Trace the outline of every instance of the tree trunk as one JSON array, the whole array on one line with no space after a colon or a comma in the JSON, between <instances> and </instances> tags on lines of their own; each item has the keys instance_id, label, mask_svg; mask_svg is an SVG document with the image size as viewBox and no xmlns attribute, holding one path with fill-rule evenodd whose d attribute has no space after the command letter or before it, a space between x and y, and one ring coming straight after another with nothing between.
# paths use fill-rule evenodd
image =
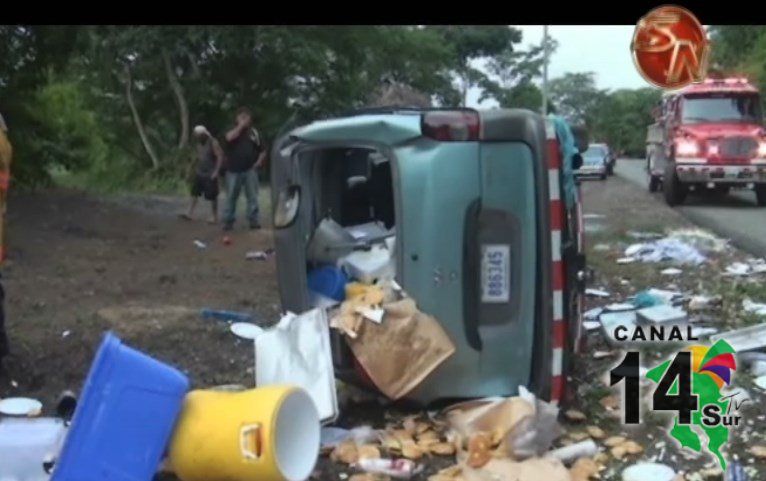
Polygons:
<instances>
[{"instance_id":1,"label":"tree trunk","mask_svg":"<svg viewBox=\"0 0 766 481\"><path fill-rule=\"evenodd\" d=\"M166 49L162 49L162 54L167 77L179 108L180 122L180 132L178 144L179 149L185 148L189 142L189 112L187 103L182 86L176 74L171 61L170 56Z\"/></svg>"},{"instance_id":2,"label":"tree trunk","mask_svg":"<svg viewBox=\"0 0 766 481\"><path fill-rule=\"evenodd\" d=\"M132 114L133 120L140 137L145 150L152 162L153 169L157 169L159 166L159 159L155 151L148 138L142 121L135 105L132 92L132 87L133 83L132 78L132 73L129 66L125 65L126 85L126 98Z\"/></svg>"}]
</instances>

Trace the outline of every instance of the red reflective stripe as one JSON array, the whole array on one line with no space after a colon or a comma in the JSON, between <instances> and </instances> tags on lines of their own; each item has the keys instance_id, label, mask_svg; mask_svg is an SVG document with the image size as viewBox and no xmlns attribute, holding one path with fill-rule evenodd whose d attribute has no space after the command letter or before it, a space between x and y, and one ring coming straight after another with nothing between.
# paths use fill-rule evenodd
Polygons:
<instances>
[{"instance_id":1,"label":"red reflective stripe","mask_svg":"<svg viewBox=\"0 0 766 481\"><path fill-rule=\"evenodd\" d=\"M566 343L566 323L562 320L555 320L553 324L554 328L553 330L554 338L554 348L564 348Z\"/></svg>"},{"instance_id":2,"label":"red reflective stripe","mask_svg":"<svg viewBox=\"0 0 766 481\"><path fill-rule=\"evenodd\" d=\"M562 262L558 261L553 263L553 291L559 290L563 291L564 287L564 271Z\"/></svg>"},{"instance_id":3,"label":"red reflective stripe","mask_svg":"<svg viewBox=\"0 0 766 481\"><path fill-rule=\"evenodd\" d=\"M564 225L562 212L563 206L561 200L552 200L550 203L550 213L551 231L559 231L563 230Z\"/></svg>"},{"instance_id":4,"label":"red reflective stripe","mask_svg":"<svg viewBox=\"0 0 766 481\"><path fill-rule=\"evenodd\" d=\"M565 380L563 376L552 376L551 395L551 401L559 401L562 399L565 386Z\"/></svg>"},{"instance_id":5,"label":"red reflective stripe","mask_svg":"<svg viewBox=\"0 0 766 481\"><path fill-rule=\"evenodd\" d=\"M550 138L547 142L548 165L549 169L560 169L561 165L561 161L559 149L559 145L556 139L550 140Z\"/></svg>"}]
</instances>

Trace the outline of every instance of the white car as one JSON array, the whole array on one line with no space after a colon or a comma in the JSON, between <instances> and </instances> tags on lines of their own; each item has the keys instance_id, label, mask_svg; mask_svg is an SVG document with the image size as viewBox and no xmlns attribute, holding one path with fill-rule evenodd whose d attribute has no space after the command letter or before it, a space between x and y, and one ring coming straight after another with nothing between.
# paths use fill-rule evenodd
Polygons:
<instances>
[{"instance_id":1,"label":"white car","mask_svg":"<svg viewBox=\"0 0 766 481\"><path fill-rule=\"evenodd\" d=\"M586 151L582 153L583 162L581 167L575 171L575 177L597 177L602 180L606 180L608 173L609 153L605 146L601 145L591 144Z\"/></svg>"}]
</instances>

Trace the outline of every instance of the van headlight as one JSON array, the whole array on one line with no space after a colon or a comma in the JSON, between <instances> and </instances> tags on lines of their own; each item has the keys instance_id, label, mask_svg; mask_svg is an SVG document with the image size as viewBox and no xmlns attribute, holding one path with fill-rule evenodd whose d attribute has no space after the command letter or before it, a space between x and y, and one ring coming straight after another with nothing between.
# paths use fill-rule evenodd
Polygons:
<instances>
[{"instance_id":1,"label":"van headlight","mask_svg":"<svg viewBox=\"0 0 766 481\"><path fill-rule=\"evenodd\" d=\"M297 216L300 204L300 187L292 185L285 188L279 193L274 210L274 214L273 223L275 228L285 228L290 226L295 220Z\"/></svg>"},{"instance_id":2,"label":"van headlight","mask_svg":"<svg viewBox=\"0 0 766 481\"><path fill-rule=\"evenodd\" d=\"M686 139L683 139L676 141L676 155L683 157L693 157L699 155L701 149L699 144L697 141Z\"/></svg>"}]
</instances>

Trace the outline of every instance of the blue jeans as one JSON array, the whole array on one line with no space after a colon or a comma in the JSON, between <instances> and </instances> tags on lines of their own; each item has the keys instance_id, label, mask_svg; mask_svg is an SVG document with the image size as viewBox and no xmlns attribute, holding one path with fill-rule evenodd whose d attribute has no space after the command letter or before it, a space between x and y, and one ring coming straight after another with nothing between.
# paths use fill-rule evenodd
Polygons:
<instances>
[{"instance_id":1,"label":"blue jeans","mask_svg":"<svg viewBox=\"0 0 766 481\"><path fill-rule=\"evenodd\" d=\"M250 223L255 224L259 223L258 189L259 185L258 174L253 168L247 171L239 173L226 172L226 180L227 196L223 222L227 225L233 225L235 220L236 206L243 186L247 203L247 216Z\"/></svg>"}]
</instances>

